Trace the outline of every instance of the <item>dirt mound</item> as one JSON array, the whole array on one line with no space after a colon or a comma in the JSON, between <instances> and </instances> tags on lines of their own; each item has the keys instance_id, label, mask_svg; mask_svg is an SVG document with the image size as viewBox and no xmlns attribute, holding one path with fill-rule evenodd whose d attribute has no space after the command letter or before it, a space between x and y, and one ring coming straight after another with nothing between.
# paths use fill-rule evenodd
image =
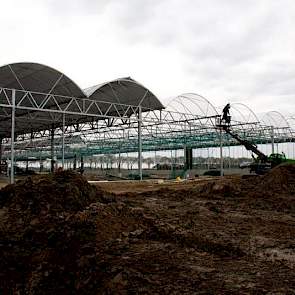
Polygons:
<instances>
[{"instance_id":1,"label":"dirt mound","mask_svg":"<svg viewBox=\"0 0 295 295\"><path fill-rule=\"evenodd\" d=\"M281 169L287 169L292 181L292 168L278 168L266 176L243 180L239 178L214 180L201 184L192 182L182 187L174 186L140 193L131 191L115 195L111 191L107 192L89 185L83 177L72 172L62 172L49 176L35 176L6 187L0 191L0 294L199 294L247 294L252 292L264 294L266 290L277 291L295 287L294 275L288 267L293 265L294 241L286 237L294 237L294 227L291 223L295 210L294 197L276 195L272 198L271 191L265 198L257 188L262 180L272 185L279 179L273 173L282 173ZM290 257L288 261L279 260L276 264L263 254L268 248L287 252Z\"/></svg>"},{"instance_id":2,"label":"dirt mound","mask_svg":"<svg viewBox=\"0 0 295 295\"><path fill-rule=\"evenodd\" d=\"M29 177L24 180L19 181L14 185L8 185L1 190L0 197L0 207L19 207L23 210L29 210L31 215L32 214L38 215L40 212L45 210L48 214L54 211L62 211L75 212L80 210L95 200L96 194L96 189L92 186L82 177L74 172L62 171L49 176L37 176Z\"/></svg>"},{"instance_id":3,"label":"dirt mound","mask_svg":"<svg viewBox=\"0 0 295 295\"><path fill-rule=\"evenodd\" d=\"M112 194L108 194L90 185L81 175L71 172L60 172L53 175L30 177L13 185L9 185L0 191L0 251L1 255L0 266L0 293L8 294L12 293L21 294L55 294L100 294L110 289L109 282L117 273L117 268L121 263L117 261L117 257L129 244L129 236L134 239L143 231L139 226L138 218L142 218L142 210L135 210L115 200Z\"/></svg>"},{"instance_id":4,"label":"dirt mound","mask_svg":"<svg viewBox=\"0 0 295 295\"><path fill-rule=\"evenodd\" d=\"M278 191L291 193L295 193L295 164L283 164L278 166L273 169L268 173L262 177L261 178L258 186L260 190L261 189L265 189L272 190L277 192Z\"/></svg>"},{"instance_id":5,"label":"dirt mound","mask_svg":"<svg viewBox=\"0 0 295 295\"><path fill-rule=\"evenodd\" d=\"M286 194L290 195L295 194L295 164L283 164L274 168L269 172L263 176L252 176L234 179L230 179L226 178L217 180L209 181L196 187L195 191L199 196L215 198L246 196L258 198L268 196Z\"/></svg>"},{"instance_id":6,"label":"dirt mound","mask_svg":"<svg viewBox=\"0 0 295 295\"><path fill-rule=\"evenodd\" d=\"M69 290L78 290L83 287L84 277L90 277L90 273L94 272L99 264L95 255L96 225L95 219L88 215L83 214L85 207L100 198L102 194L93 187L81 176L72 172L60 172L50 176L42 176L30 177L13 185L9 185L0 191L0 251L2 256L0 263L0 290L8 291L15 290L28 294L37 294L41 290L45 293L57 293L69 294Z\"/></svg>"}]
</instances>

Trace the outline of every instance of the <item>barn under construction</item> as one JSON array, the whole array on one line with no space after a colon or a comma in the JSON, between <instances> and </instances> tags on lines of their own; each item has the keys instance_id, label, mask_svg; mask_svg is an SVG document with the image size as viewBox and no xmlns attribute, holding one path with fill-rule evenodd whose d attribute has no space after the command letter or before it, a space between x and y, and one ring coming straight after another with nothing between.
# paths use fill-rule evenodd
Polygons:
<instances>
[{"instance_id":1,"label":"barn under construction","mask_svg":"<svg viewBox=\"0 0 295 295\"><path fill-rule=\"evenodd\" d=\"M219 128L216 122L220 117L221 110L217 108L204 97L192 93L180 95L171 100L165 108L160 100L148 89L138 82L129 77L118 79L97 85L83 90L66 75L50 67L34 63L17 63L0 67L0 117L1 161L6 160L11 168L10 179L14 181L14 163L18 161L39 163L39 167L43 166L44 161L50 161L50 169L76 167L76 159L86 162L94 156L105 155L115 155L119 158L129 153L137 154L137 167L139 179L142 179L143 152L170 151L172 156L178 150L183 156L183 166L188 170L192 168L194 154L207 149L207 157L215 151L220 161L218 168L223 169L223 154L233 146L242 145L237 140ZM294 143L293 117L286 118L276 110L269 112L260 117L244 104L235 103L231 105L231 125L234 131L239 137L256 145L263 145L267 151L274 153L284 151L289 158L294 158ZM236 153L242 155L244 149ZM73 161L71 166L64 164ZM122 166L119 159L118 166ZM157 164L155 159L152 164ZM172 168L173 159L170 164Z\"/></svg>"},{"instance_id":2,"label":"barn under construction","mask_svg":"<svg viewBox=\"0 0 295 295\"><path fill-rule=\"evenodd\" d=\"M0 294L295 294L295 247L294 243L295 225L295 117L285 116L276 110L258 115L248 106L242 103L230 103L227 108L217 107L204 97L193 92L176 96L166 105L147 88L132 78L126 77L82 89L66 75L48 66L34 63L16 63L0 67L0 282Z\"/></svg>"}]
</instances>

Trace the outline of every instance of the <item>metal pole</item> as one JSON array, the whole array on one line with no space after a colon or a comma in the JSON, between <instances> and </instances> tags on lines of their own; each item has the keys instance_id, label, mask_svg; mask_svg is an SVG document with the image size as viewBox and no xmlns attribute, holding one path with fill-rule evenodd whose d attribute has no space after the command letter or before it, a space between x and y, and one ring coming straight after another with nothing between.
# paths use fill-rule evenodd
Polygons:
<instances>
[{"instance_id":1,"label":"metal pole","mask_svg":"<svg viewBox=\"0 0 295 295\"><path fill-rule=\"evenodd\" d=\"M3 139L1 137L0 140L0 175L2 171L1 169L2 159L2 143Z\"/></svg>"},{"instance_id":2,"label":"metal pole","mask_svg":"<svg viewBox=\"0 0 295 295\"><path fill-rule=\"evenodd\" d=\"M228 167L230 171L231 168L231 155L230 146L228 146L229 152L229 160Z\"/></svg>"},{"instance_id":3,"label":"metal pole","mask_svg":"<svg viewBox=\"0 0 295 295\"><path fill-rule=\"evenodd\" d=\"M274 152L274 128L275 127L271 126L271 139L272 151L272 155Z\"/></svg>"},{"instance_id":4,"label":"metal pole","mask_svg":"<svg viewBox=\"0 0 295 295\"><path fill-rule=\"evenodd\" d=\"M77 155L75 154L74 156L73 169L74 170L78 169L77 168Z\"/></svg>"},{"instance_id":5,"label":"metal pole","mask_svg":"<svg viewBox=\"0 0 295 295\"><path fill-rule=\"evenodd\" d=\"M119 146L119 159L118 163L119 161L118 166L118 172L121 173L121 149Z\"/></svg>"},{"instance_id":6,"label":"metal pole","mask_svg":"<svg viewBox=\"0 0 295 295\"><path fill-rule=\"evenodd\" d=\"M39 164L40 164L39 170L41 173L43 169L42 156L41 149L39 155L40 160Z\"/></svg>"},{"instance_id":7,"label":"metal pole","mask_svg":"<svg viewBox=\"0 0 295 295\"><path fill-rule=\"evenodd\" d=\"M174 165L173 160L173 152L171 149L170 153L171 151L171 161L170 159L171 163L171 168L170 166L171 170L171 177L174 177L173 172L174 168L173 170L173 163Z\"/></svg>"},{"instance_id":8,"label":"metal pole","mask_svg":"<svg viewBox=\"0 0 295 295\"><path fill-rule=\"evenodd\" d=\"M55 172L54 171L54 127L52 124L51 135L51 173Z\"/></svg>"},{"instance_id":9,"label":"metal pole","mask_svg":"<svg viewBox=\"0 0 295 295\"><path fill-rule=\"evenodd\" d=\"M223 149L222 134L222 130L220 127L220 176L223 176Z\"/></svg>"},{"instance_id":10,"label":"metal pole","mask_svg":"<svg viewBox=\"0 0 295 295\"><path fill-rule=\"evenodd\" d=\"M139 177L141 181L142 179L142 133L141 135L142 129L141 131L142 123L142 111L141 106L139 106L138 113L138 167Z\"/></svg>"},{"instance_id":11,"label":"metal pole","mask_svg":"<svg viewBox=\"0 0 295 295\"><path fill-rule=\"evenodd\" d=\"M62 122L62 167L64 170L65 150L65 135L64 137L65 129L65 113L63 113Z\"/></svg>"},{"instance_id":12,"label":"metal pole","mask_svg":"<svg viewBox=\"0 0 295 295\"><path fill-rule=\"evenodd\" d=\"M210 159L209 146L207 149L207 168L209 171L210 167Z\"/></svg>"},{"instance_id":13,"label":"metal pole","mask_svg":"<svg viewBox=\"0 0 295 295\"><path fill-rule=\"evenodd\" d=\"M11 164L10 179L10 183L13 184L14 182L14 149L15 131L15 103L16 91L14 90L12 90L12 110L11 127Z\"/></svg>"}]
</instances>

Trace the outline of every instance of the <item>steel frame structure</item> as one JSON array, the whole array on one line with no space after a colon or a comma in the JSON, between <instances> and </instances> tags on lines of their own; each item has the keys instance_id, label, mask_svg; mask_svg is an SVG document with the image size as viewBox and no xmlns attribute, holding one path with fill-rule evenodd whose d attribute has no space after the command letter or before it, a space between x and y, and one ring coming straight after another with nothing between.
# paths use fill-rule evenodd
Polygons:
<instances>
[{"instance_id":1,"label":"steel frame structure","mask_svg":"<svg viewBox=\"0 0 295 295\"><path fill-rule=\"evenodd\" d=\"M220 157L222 162L222 146L238 145L234 140L221 132L216 126L215 122L219 115L215 107L205 98L195 94L188 94L177 97L174 101L174 106L163 110L154 110L142 107L139 102L138 106L102 101L98 101L87 98L68 97L52 94L5 88L0 88L0 119L9 119L10 125L2 129L11 131L1 138L1 157L10 158L13 164L15 159L20 160L30 157L51 158L55 155L62 160L63 167L65 158L71 157L75 154L86 155L133 152L138 152L138 163L140 179L142 176L142 151L182 149L185 145L193 148L208 147L220 147ZM241 105L249 111L249 118L235 107L238 110L232 120L235 131L241 136L257 144L264 143L295 142L294 132L285 119L284 124L267 124L259 119L247 106ZM196 106L199 114L189 107L188 102ZM13 165L11 165L11 182L14 181ZM38 123L39 128L32 128L31 122ZM15 133L16 126L20 126L20 134ZM200 107L201 102L207 107ZM276 111L276 115L283 116ZM273 113L266 116L273 117Z\"/></svg>"}]
</instances>

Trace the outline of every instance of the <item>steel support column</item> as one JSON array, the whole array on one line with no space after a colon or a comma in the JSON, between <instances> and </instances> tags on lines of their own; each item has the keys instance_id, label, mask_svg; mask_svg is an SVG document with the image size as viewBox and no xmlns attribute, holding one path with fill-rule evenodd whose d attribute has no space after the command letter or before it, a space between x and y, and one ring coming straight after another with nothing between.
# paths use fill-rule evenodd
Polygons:
<instances>
[{"instance_id":1,"label":"steel support column","mask_svg":"<svg viewBox=\"0 0 295 295\"><path fill-rule=\"evenodd\" d=\"M118 164L118 168L119 176L121 176L121 149L119 146L119 157L118 161L119 159Z\"/></svg>"},{"instance_id":2,"label":"steel support column","mask_svg":"<svg viewBox=\"0 0 295 295\"><path fill-rule=\"evenodd\" d=\"M230 148L232 147L228 146L229 154L229 158L228 156L229 160L228 165L229 171L231 168L231 152Z\"/></svg>"},{"instance_id":3,"label":"steel support column","mask_svg":"<svg viewBox=\"0 0 295 295\"><path fill-rule=\"evenodd\" d=\"M54 126L52 126L51 131L51 143L50 141L51 145L51 173L55 172L54 171L54 166L55 162L54 157Z\"/></svg>"},{"instance_id":4,"label":"steel support column","mask_svg":"<svg viewBox=\"0 0 295 295\"><path fill-rule=\"evenodd\" d=\"M65 113L63 113L62 120L62 167L64 170L65 154Z\"/></svg>"},{"instance_id":5,"label":"steel support column","mask_svg":"<svg viewBox=\"0 0 295 295\"><path fill-rule=\"evenodd\" d=\"M141 106L139 106L138 111L138 167L139 177L141 181L142 179L142 129L142 110Z\"/></svg>"},{"instance_id":6,"label":"steel support column","mask_svg":"<svg viewBox=\"0 0 295 295\"><path fill-rule=\"evenodd\" d=\"M224 171L223 166L223 141L222 134L222 130L220 127L220 176L223 176L224 172L223 169Z\"/></svg>"},{"instance_id":7,"label":"steel support column","mask_svg":"<svg viewBox=\"0 0 295 295\"><path fill-rule=\"evenodd\" d=\"M271 126L271 140L272 154L275 153L274 148L274 126Z\"/></svg>"},{"instance_id":8,"label":"steel support column","mask_svg":"<svg viewBox=\"0 0 295 295\"><path fill-rule=\"evenodd\" d=\"M77 156L75 153L74 157L73 166L73 170L75 170L76 172L77 168Z\"/></svg>"},{"instance_id":9,"label":"steel support column","mask_svg":"<svg viewBox=\"0 0 295 295\"><path fill-rule=\"evenodd\" d=\"M171 177L174 177L173 173L174 171L173 167L174 169L173 164L174 164L173 161L173 150L170 150L170 157L171 159L170 160L171 164L171 168L170 166L171 170Z\"/></svg>"},{"instance_id":10,"label":"steel support column","mask_svg":"<svg viewBox=\"0 0 295 295\"><path fill-rule=\"evenodd\" d=\"M1 167L2 159L2 142L3 140L4 139L0 138L0 175L2 171L1 169L2 165Z\"/></svg>"},{"instance_id":11,"label":"steel support column","mask_svg":"<svg viewBox=\"0 0 295 295\"><path fill-rule=\"evenodd\" d=\"M39 168L40 174L43 170L43 166L42 155L42 151L40 151L39 157L40 163L39 161L40 166Z\"/></svg>"},{"instance_id":12,"label":"steel support column","mask_svg":"<svg viewBox=\"0 0 295 295\"><path fill-rule=\"evenodd\" d=\"M14 150L15 132L15 105L16 91L14 90L12 90L12 101L11 118L11 162L10 179L10 183L13 184L14 182L14 155L15 151Z\"/></svg>"}]
</instances>

